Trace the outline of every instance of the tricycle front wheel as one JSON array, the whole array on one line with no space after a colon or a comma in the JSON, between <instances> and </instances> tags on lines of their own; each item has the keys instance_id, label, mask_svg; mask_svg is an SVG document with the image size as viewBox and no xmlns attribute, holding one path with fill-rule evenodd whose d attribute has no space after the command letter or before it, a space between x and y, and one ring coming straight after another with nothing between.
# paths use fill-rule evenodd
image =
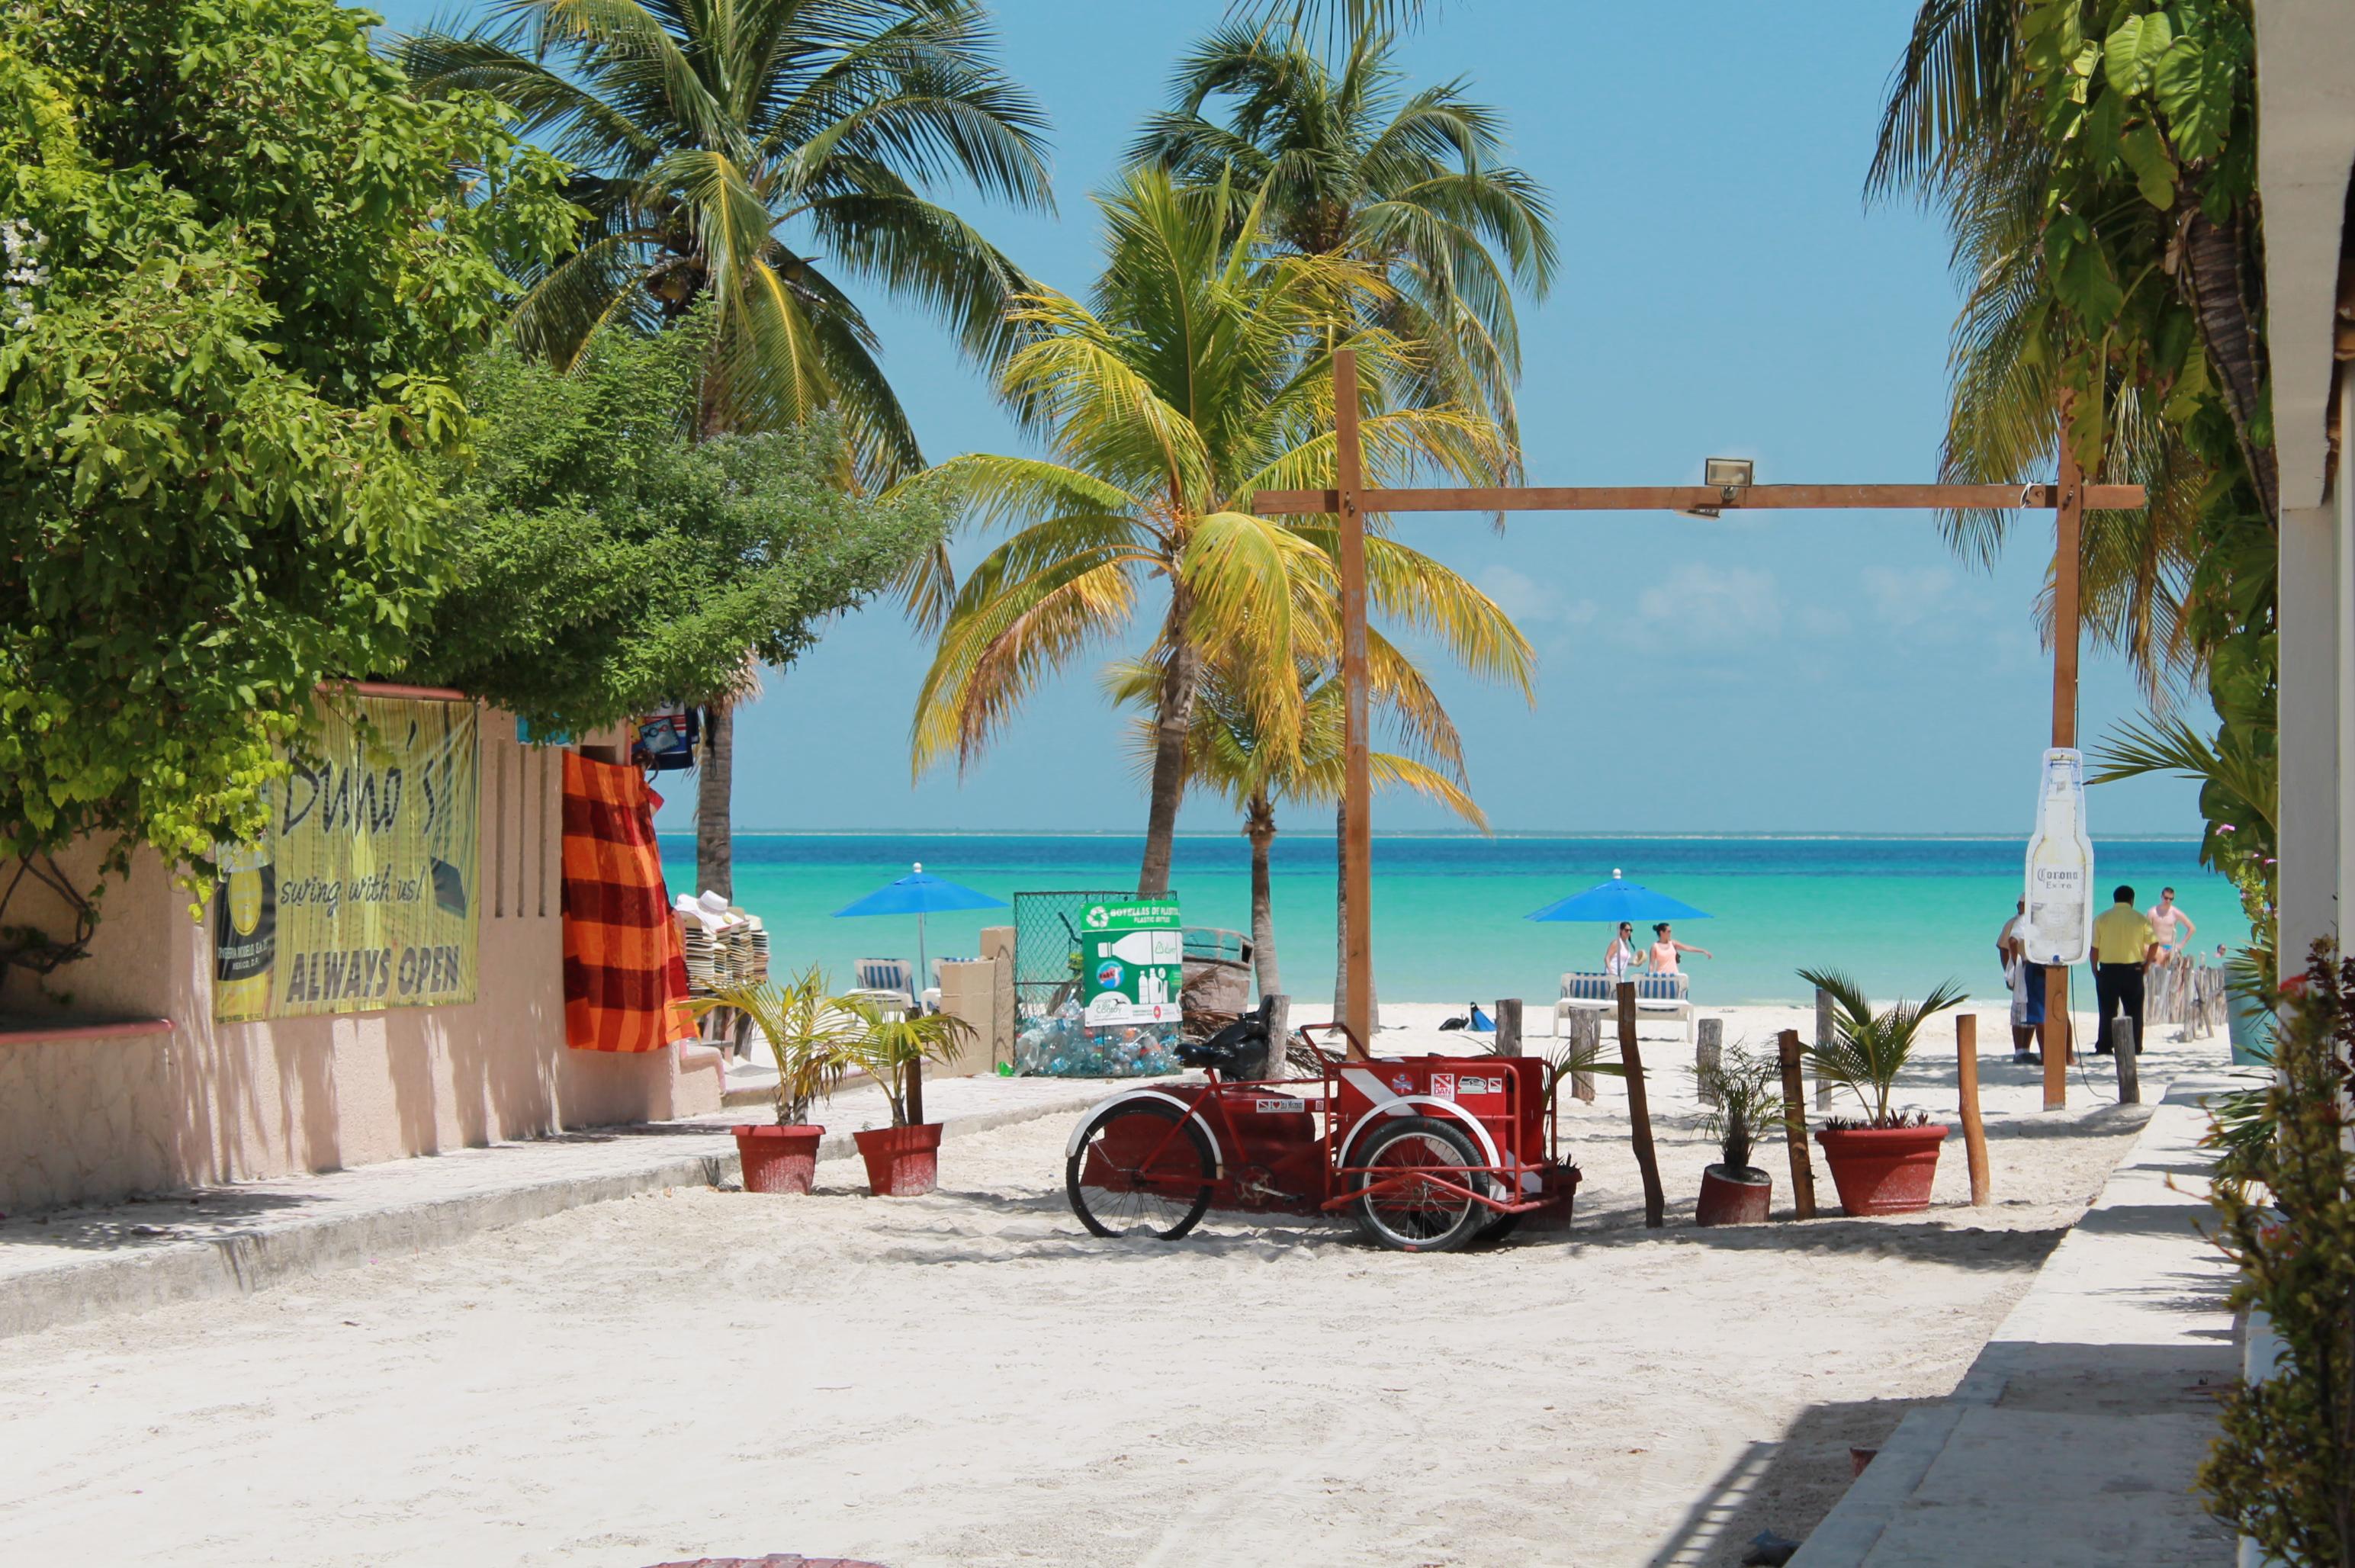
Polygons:
<instances>
[{"instance_id":1,"label":"tricycle front wheel","mask_svg":"<svg viewBox=\"0 0 2355 1568\"><path fill-rule=\"evenodd\" d=\"M1067 1193L1075 1213L1091 1233L1106 1237L1146 1235L1166 1240L1178 1240L1194 1228L1209 1204L1217 1168L1206 1132L1191 1114L1160 1100L1117 1103L1103 1110L1087 1125L1077 1149L1067 1160Z\"/></svg>"},{"instance_id":2,"label":"tricycle front wheel","mask_svg":"<svg viewBox=\"0 0 2355 1568\"><path fill-rule=\"evenodd\" d=\"M1460 1130L1432 1117L1409 1117L1385 1122L1368 1136L1362 1154L1351 1161L1366 1167L1364 1192L1351 1204L1351 1214L1366 1238L1380 1247L1405 1252L1451 1251L1470 1243L1494 1216L1494 1211L1467 1194L1449 1188L1483 1189L1485 1179L1464 1169L1480 1163L1468 1139Z\"/></svg>"}]
</instances>

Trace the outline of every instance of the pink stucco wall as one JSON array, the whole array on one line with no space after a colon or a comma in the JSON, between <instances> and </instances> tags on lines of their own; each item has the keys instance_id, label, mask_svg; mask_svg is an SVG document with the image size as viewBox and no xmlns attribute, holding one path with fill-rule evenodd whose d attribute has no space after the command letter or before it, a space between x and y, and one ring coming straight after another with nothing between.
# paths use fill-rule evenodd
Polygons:
<instances>
[{"instance_id":1,"label":"pink stucco wall","mask_svg":"<svg viewBox=\"0 0 2355 1568\"><path fill-rule=\"evenodd\" d=\"M46 998L21 970L0 971L0 1027L21 1031L29 1019L77 1023L92 1017L168 1019L169 1033L52 1038L0 1032L0 1212L189 1186L330 1169L578 1127L703 1114L719 1107L719 1058L697 1046L632 1057L573 1051L563 1044L559 901L560 758L554 749L517 746L511 717L486 710L483 719L479 997L474 1004L241 1024L213 1022L209 942L159 858L142 852L126 880L108 886L91 956L52 976ZM7 920L60 930L58 909L19 891ZM88 882L95 851L60 859L65 869Z\"/></svg>"}]
</instances>

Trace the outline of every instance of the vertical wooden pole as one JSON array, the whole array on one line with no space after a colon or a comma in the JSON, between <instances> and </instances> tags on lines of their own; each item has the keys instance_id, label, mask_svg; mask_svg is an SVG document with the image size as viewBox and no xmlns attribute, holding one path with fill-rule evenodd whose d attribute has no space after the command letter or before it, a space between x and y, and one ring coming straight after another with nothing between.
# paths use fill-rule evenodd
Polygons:
<instances>
[{"instance_id":1,"label":"vertical wooden pole","mask_svg":"<svg viewBox=\"0 0 2355 1568\"><path fill-rule=\"evenodd\" d=\"M1573 1011L1569 1019L1571 1045L1573 1052L1582 1051L1590 1061L1599 1050L1600 1035L1600 1014L1593 1009L1582 1008ZM1571 1080L1572 1096L1583 1103L1593 1104L1597 1094L1593 1072L1575 1070Z\"/></svg>"},{"instance_id":2,"label":"vertical wooden pole","mask_svg":"<svg viewBox=\"0 0 2355 1568\"><path fill-rule=\"evenodd\" d=\"M1632 1141L1645 1192L1646 1223L1648 1229L1664 1225L1664 1194L1657 1168L1648 1110L1647 1091L1636 1032L1636 1018L1635 986L1631 981L1621 981L1617 987L1618 1030L1630 1107Z\"/></svg>"},{"instance_id":3,"label":"vertical wooden pole","mask_svg":"<svg viewBox=\"0 0 2355 1568\"><path fill-rule=\"evenodd\" d=\"M1344 959L1346 967L1343 1019L1358 1040L1371 1042L1369 732L1364 536L1359 497L1363 484L1359 421L1359 384L1355 349L1341 348L1334 355L1337 495L1342 635L1346 823L1339 848L1345 893Z\"/></svg>"},{"instance_id":4,"label":"vertical wooden pole","mask_svg":"<svg viewBox=\"0 0 2355 1568\"><path fill-rule=\"evenodd\" d=\"M908 1065L905 1093L905 1105L910 1125L919 1125L924 1123L923 1096L923 1064L920 1058Z\"/></svg>"},{"instance_id":5,"label":"vertical wooden pole","mask_svg":"<svg viewBox=\"0 0 2355 1568\"><path fill-rule=\"evenodd\" d=\"M2120 1016L2111 1021L2111 1036L2119 1087L2119 1103L2123 1104L2140 1104L2136 1040L2132 1019Z\"/></svg>"},{"instance_id":6,"label":"vertical wooden pole","mask_svg":"<svg viewBox=\"0 0 2355 1568\"><path fill-rule=\"evenodd\" d=\"M1817 1211L1811 1160L1807 1142L1805 1092L1801 1047L1796 1030L1785 1029L1779 1033L1777 1043L1785 1105L1785 1130L1793 1184L1795 1218L1804 1220L1815 1218Z\"/></svg>"},{"instance_id":7,"label":"vertical wooden pole","mask_svg":"<svg viewBox=\"0 0 2355 1568\"><path fill-rule=\"evenodd\" d=\"M1723 1019L1711 1018L1699 1020L1696 1049L1696 1070L1699 1076L1698 1092L1700 1103L1714 1106L1721 1102L1710 1072L1722 1065L1722 1040Z\"/></svg>"},{"instance_id":8,"label":"vertical wooden pole","mask_svg":"<svg viewBox=\"0 0 2355 1568\"><path fill-rule=\"evenodd\" d=\"M1291 1040L1291 1031L1289 1019L1290 1001L1288 995L1278 993L1264 997L1269 1049L1263 1073L1270 1079L1284 1080L1293 1076L1287 1054Z\"/></svg>"},{"instance_id":9,"label":"vertical wooden pole","mask_svg":"<svg viewBox=\"0 0 2355 1568\"><path fill-rule=\"evenodd\" d=\"M1986 1139L1980 1107L1977 1058L1976 1015L1965 1011L1956 1016L1957 1068L1960 1115L1966 1155L1972 1205L1984 1207L1989 1200L1990 1191Z\"/></svg>"},{"instance_id":10,"label":"vertical wooden pole","mask_svg":"<svg viewBox=\"0 0 2355 1568\"><path fill-rule=\"evenodd\" d=\"M2054 605L2054 646L2051 744L2055 749L2077 746L2080 568L2083 484L2070 439L2072 403L2064 398L2060 411L2059 483L2053 578ZM2046 1110L2062 1109L2066 1104L2067 1072L2073 1053L2072 1030L2067 1004L2067 972L2064 965L2048 967L2042 1103Z\"/></svg>"},{"instance_id":11,"label":"vertical wooden pole","mask_svg":"<svg viewBox=\"0 0 2355 1568\"><path fill-rule=\"evenodd\" d=\"M1496 1001L1495 1051L1499 1057L1517 1057L1522 1055L1523 1002L1518 998L1506 998Z\"/></svg>"}]
</instances>

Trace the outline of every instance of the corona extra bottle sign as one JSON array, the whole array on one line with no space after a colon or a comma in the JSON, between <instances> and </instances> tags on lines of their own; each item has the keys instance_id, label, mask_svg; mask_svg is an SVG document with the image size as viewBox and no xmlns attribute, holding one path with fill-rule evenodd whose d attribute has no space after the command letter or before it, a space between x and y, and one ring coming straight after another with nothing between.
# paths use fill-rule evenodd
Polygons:
<instances>
[{"instance_id":1,"label":"corona extra bottle sign","mask_svg":"<svg viewBox=\"0 0 2355 1568\"><path fill-rule=\"evenodd\" d=\"M2044 752L2035 827L2026 853L2025 915L2019 931L2028 961L2047 966L2082 962L2090 947L2094 869L2093 848L2085 827L2082 755L2076 749L2056 748Z\"/></svg>"}]
</instances>

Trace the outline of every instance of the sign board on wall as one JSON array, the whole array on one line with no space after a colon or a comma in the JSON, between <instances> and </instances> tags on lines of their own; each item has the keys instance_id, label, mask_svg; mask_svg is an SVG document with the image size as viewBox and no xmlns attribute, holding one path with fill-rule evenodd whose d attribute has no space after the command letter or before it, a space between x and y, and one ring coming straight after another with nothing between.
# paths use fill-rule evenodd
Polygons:
<instances>
[{"instance_id":1,"label":"sign board on wall","mask_svg":"<svg viewBox=\"0 0 2355 1568\"><path fill-rule=\"evenodd\" d=\"M479 791L477 709L469 702L351 696L328 714L314 755L294 759L293 774L269 785L270 827L261 843L220 848L214 912L214 1018L225 1022L471 1002L476 995Z\"/></svg>"},{"instance_id":2,"label":"sign board on wall","mask_svg":"<svg viewBox=\"0 0 2355 1568\"><path fill-rule=\"evenodd\" d=\"M1176 1022L1180 1019L1183 981L1183 938L1178 902L1174 899L1137 899L1088 905L1082 915L1082 999L1086 1025L1093 1027Z\"/></svg>"}]
</instances>

